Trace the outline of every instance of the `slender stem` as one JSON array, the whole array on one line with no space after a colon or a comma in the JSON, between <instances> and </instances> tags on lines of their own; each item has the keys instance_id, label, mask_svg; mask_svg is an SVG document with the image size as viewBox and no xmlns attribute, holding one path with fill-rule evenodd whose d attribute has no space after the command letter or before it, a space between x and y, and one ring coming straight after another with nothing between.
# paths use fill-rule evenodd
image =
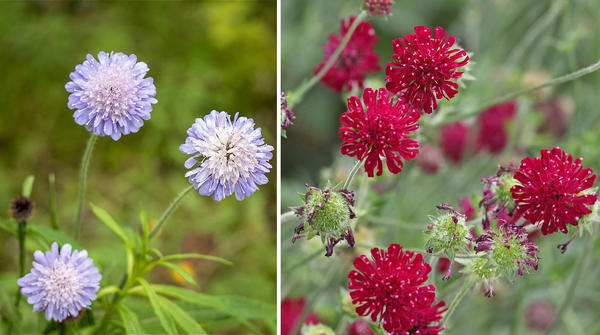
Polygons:
<instances>
[{"instance_id":1,"label":"slender stem","mask_svg":"<svg viewBox=\"0 0 600 335\"><path fill-rule=\"evenodd\" d=\"M495 99L492 99L481 105L464 113L458 114L454 114L444 118L438 124L438 125L450 123L462 120L475 115L490 107L515 98L521 95L546 87L565 83L592 73L600 69L600 60L589 66L563 76L555 78L541 84L528 88L523 89L508 93Z\"/></svg>"},{"instance_id":2,"label":"slender stem","mask_svg":"<svg viewBox=\"0 0 600 335\"><path fill-rule=\"evenodd\" d=\"M589 255L589 252L593 243L593 238L589 237L584 245L583 249L574 270L574 273L563 299L557 311L556 316L557 324L556 322L555 326L562 320L562 316L567 309L570 305L574 296L575 296L577 287L583 271L586 260ZM550 334L554 327L547 330L545 334Z\"/></svg>"},{"instance_id":3,"label":"slender stem","mask_svg":"<svg viewBox=\"0 0 600 335\"><path fill-rule=\"evenodd\" d=\"M302 100L304 94L314 86L329 70L333 66L348 43L351 37L358 26L367 16L367 12L363 10L355 19L337 48L318 73L308 81L302 84L290 95L294 98L288 102L288 108L291 108Z\"/></svg>"},{"instance_id":4,"label":"slender stem","mask_svg":"<svg viewBox=\"0 0 600 335\"><path fill-rule=\"evenodd\" d=\"M473 285L474 284L471 280L466 279L463 285L451 303L442 320L439 327L443 327L446 323L457 307L465 295L470 289Z\"/></svg>"},{"instance_id":5,"label":"slender stem","mask_svg":"<svg viewBox=\"0 0 600 335\"><path fill-rule=\"evenodd\" d=\"M86 148L83 155L82 160L80 172L79 186L79 190L77 206L77 213L75 218L74 227L74 240L77 241L79 236L81 219L85 195L87 172L88 168L93 149L97 139L97 134L92 133L87 143Z\"/></svg>"},{"instance_id":6,"label":"slender stem","mask_svg":"<svg viewBox=\"0 0 600 335\"><path fill-rule=\"evenodd\" d=\"M158 221L156 225L152 230L149 236L150 240L157 234L161 227L172 213L177 206L186 195L193 189L193 185L188 185L184 190L180 192L165 211L161 216Z\"/></svg>"},{"instance_id":7,"label":"slender stem","mask_svg":"<svg viewBox=\"0 0 600 335\"><path fill-rule=\"evenodd\" d=\"M56 200L55 195L56 197L55 184L55 176L52 172L48 177L49 185L50 219L52 228L56 230L58 230L58 222L56 204Z\"/></svg>"},{"instance_id":8,"label":"slender stem","mask_svg":"<svg viewBox=\"0 0 600 335\"><path fill-rule=\"evenodd\" d=\"M353 167L346 179L343 185L342 189L348 189L352 181L358 170L362 164L362 160L359 160Z\"/></svg>"},{"instance_id":9,"label":"slender stem","mask_svg":"<svg viewBox=\"0 0 600 335\"><path fill-rule=\"evenodd\" d=\"M18 232L19 254L19 277L23 277L25 273L25 266L24 268L25 260L25 245L26 225L26 221L20 221L18 224ZM15 306L17 310L19 306L21 298L21 293L19 287L16 293L16 297Z\"/></svg>"}]
</instances>

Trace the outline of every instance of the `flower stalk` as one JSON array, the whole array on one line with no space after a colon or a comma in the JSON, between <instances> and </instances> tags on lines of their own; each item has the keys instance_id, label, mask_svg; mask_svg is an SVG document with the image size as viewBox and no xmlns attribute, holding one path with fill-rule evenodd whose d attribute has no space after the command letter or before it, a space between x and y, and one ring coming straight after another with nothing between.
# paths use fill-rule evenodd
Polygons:
<instances>
[{"instance_id":1,"label":"flower stalk","mask_svg":"<svg viewBox=\"0 0 600 335\"><path fill-rule=\"evenodd\" d=\"M98 137L96 134L92 133L87 143L86 148L83 155L82 160L79 179L79 191L77 205L77 211L74 224L74 240L77 241L79 237L81 221L81 217L83 209L83 205L85 196L86 184L87 172L93 149Z\"/></svg>"},{"instance_id":2,"label":"flower stalk","mask_svg":"<svg viewBox=\"0 0 600 335\"><path fill-rule=\"evenodd\" d=\"M184 190L180 192L161 216L158 221L156 225L152 230L149 236L149 239L152 239L159 231L161 227L172 213L184 197L193 189L193 185L188 185Z\"/></svg>"},{"instance_id":3,"label":"flower stalk","mask_svg":"<svg viewBox=\"0 0 600 335\"><path fill-rule=\"evenodd\" d=\"M474 284L474 282L467 279L466 279L463 285L451 303L442 320L440 323L440 327L444 327L448 320L454 312L456 308L460 303L466 294L472 287Z\"/></svg>"}]
</instances>

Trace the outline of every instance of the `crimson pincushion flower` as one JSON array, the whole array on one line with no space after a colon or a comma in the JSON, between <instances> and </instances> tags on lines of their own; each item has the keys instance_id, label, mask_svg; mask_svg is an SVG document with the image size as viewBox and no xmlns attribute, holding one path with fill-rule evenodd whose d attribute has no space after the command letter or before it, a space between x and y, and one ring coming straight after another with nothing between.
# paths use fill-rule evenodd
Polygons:
<instances>
[{"instance_id":1,"label":"crimson pincushion flower","mask_svg":"<svg viewBox=\"0 0 600 335\"><path fill-rule=\"evenodd\" d=\"M366 75L380 71L379 60L379 56L373 51L377 40L374 29L368 21L362 21L357 27L336 61L322 78L321 81L326 85L341 93L345 86L349 92L356 85L362 90L364 81ZM341 22L341 30L340 35L334 34L330 35L328 42L324 46L325 60L318 65L314 72L317 74L321 70L338 47L352 25L356 18L352 17Z\"/></svg>"},{"instance_id":2,"label":"crimson pincushion flower","mask_svg":"<svg viewBox=\"0 0 600 335\"><path fill-rule=\"evenodd\" d=\"M515 215L522 215L533 224L541 222L541 231L544 235L553 233L557 230L567 234L567 224L578 225L578 220L584 215L592 213L590 207L597 201L597 194L589 192L596 178L591 169L582 167L580 157L573 162L573 156L556 147L551 150L541 149L541 157L528 157L522 160L519 168L513 177L520 183L512 187L510 191L516 204Z\"/></svg>"},{"instance_id":3,"label":"crimson pincushion flower","mask_svg":"<svg viewBox=\"0 0 600 335\"><path fill-rule=\"evenodd\" d=\"M495 105L489 108L480 115L478 119L479 127L479 132L477 140L477 149L479 150L485 148L491 153L494 154L500 153L506 145L508 138L506 126L507 122L515 115L517 108L516 101L512 100L499 104Z\"/></svg>"},{"instance_id":4,"label":"crimson pincushion flower","mask_svg":"<svg viewBox=\"0 0 600 335\"><path fill-rule=\"evenodd\" d=\"M444 301L435 302L435 287L431 285L422 285L427 281L431 266L424 262L421 254L403 250L402 246L395 244L391 244L386 251L374 247L371 251L372 261L365 255L361 255L354 260L354 265L356 269L351 271L348 276L350 280L348 286L353 304L357 306L356 311L359 315L364 316L370 315L373 322L381 322L384 330L394 335L417 334L438 334L442 329L438 324L442 317Z\"/></svg>"},{"instance_id":5,"label":"crimson pincushion flower","mask_svg":"<svg viewBox=\"0 0 600 335\"><path fill-rule=\"evenodd\" d=\"M397 95L404 97L407 101L426 113L430 113L438 107L437 99L445 98L449 101L458 91L458 85L455 81L463 74L459 68L467 65L469 58L465 51L455 46L455 38L444 31L443 27L437 27L433 36L430 28L423 26L416 26L414 29L415 33L406 35L393 41L394 61L387 64L386 71L387 89Z\"/></svg>"},{"instance_id":6,"label":"crimson pincushion flower","mask_svg":"<svg viewBox=\"0 0 600 335\"><path fill-rule=\"evenodd\" d=\"M364 0L365 7L369 12L370 16L374 16L378 14L383 15L391 15L391 11L390 6L394 4L394 0Z\"/></svg>"},{"instance_id":7,"label":"crimson pincushion flower","mask_svg":"<svg viewBox=\"0 0 600 335\"><path fill-rule=\"evenodd\" d=\"M377 91L368 88L363 91L364 108L359 98L354 96L348 99L348 112L343 113L340 119L342 126L339 131L340 138L343 142L341 149L342 154L362 160L366 157L365 170L369 177L373 177L375 168L378 176L382 174L383 166L382 158L386 159L388 169L394 174L401 172L404 164L402 158L407 161L413 159L418 153L419 142L410 138L410 133L417 130L419 126L420 113L406 104L402 98L395 101L384 88Z\"/></svg>"},{"instance_id":8,"label":"crimson pincushion flower","mask_svg":"<svg viewBox=\"0 0 600 335\"><path fill-rule=\"evenodd\" d=\"M446 157L453 163L457 164L461 162L467 145L469 127L465 123L459 122L444 125L441 130L441 135L440 144Z\"/></svg>"}]
</instances>

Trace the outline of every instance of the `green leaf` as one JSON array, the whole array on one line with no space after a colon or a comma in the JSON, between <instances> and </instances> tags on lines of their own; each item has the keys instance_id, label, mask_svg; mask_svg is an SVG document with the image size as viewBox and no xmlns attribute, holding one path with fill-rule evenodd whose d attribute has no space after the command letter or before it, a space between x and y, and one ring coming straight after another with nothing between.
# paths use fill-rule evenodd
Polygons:
<instances>
[{"instance_id":1,"label":"green leaf","mask_svg":"<svg viewBox=\"0 0 600 335\"><path fill-rule=\"evenodd\" d=\"M130 334L141 335L146 334L146 333L139 322L137 315L131 310L122 304L120 304L118 309L125 329L126 334Z\"/></svg>"},{"instance_id":2,"label":"green leaf","mask_svg":"<svg viewBox=\"0 0 600 335\"><path fill-rule=\"evenodd\" d=\"M15 222L0 220L0 229L1 229L13 235L16 235L17 233L17 225Z\"/></svg>"},{"instance_id":3,"label":"green leaf","mask_svg":"<svg viewBox=\"0 0 600 335\"><path fill-rule=\"evenodd\" d=\"M33 175L29 175L24 181L22 187L22 195L26 197L30 197L31 195L33 185L35 178L35 176Z\"/></svg>"},{"instance_id":4,"label":"green leaf","mask_svg":"<svg viewBox=\"0 0 600 335\"><path fill-rule=\"evenodd\" d=\"M207 334L195 320L176 304L169 300L163 297L158 296L161 302L167 309L178 325L188 334Z\"/></svg>"},{"instance_id":5,"label":"green leaf","mask_svg":"<svg viewBox=\"0 0 600 335\"><path fill-rule=\"evenodd\" d=\"M138 278L138 280L144 289L153 309L159 320L164 330L169 334L176 334L177 332L173 319L170 316L165 309L167 308L161 302L152 285L142 278Z\"/></svg>"},{"instance_id":6,"label":"green leaf","mask_svg":"<svg viewBox=\"0 0 600 335\"><path fill-rule=\"evenodd\" d=\"M181 259L193 258L198 259L203 259L215 261L219 262L226 265L233 265L233 263L225 259L218 257L210 255L199 254L195 253L184 253L180 254L174 254L166 256L162 259L166 261L170 260Z\"/></svg>"},{"instance_id":7,"label":"green leaf","mask_svg":"<svg viewBox=\"0 0 600 335\"><path fill-rule=\"evenodd\" d=\"M27 224L27 233L37 235L46 241L47 241L50 246L54 241L61 245L63 245L67 243L72 245L73 249L82 250L81 246L69 236L65 234L60 231L45 226L33 224Z\"/></svg>"},{"instance_id":8,"label":"green leaf","mask_svg":"<svg viewBox=\"0 0 600 335\"><path fill-rule=\"evenodd\" d=\"M158 261L158 265L161 265L169 268L175 271L187 282L197 287L198 285L193 276L178 265L176 264L164 261L160 260L162 261Z\"/></svg>"},{"instance_id":9,"label":"green leaf","mask_svg":"<svg viewBox=\"0 0 600 335\"><path fill-rule=\"evenodd\" d=\"M94 205L90 204L92 210L97 217L124 242L126 246L130 249L132 248L132 244L125 232L115 220L105 210Z\"/></svg>"}]
</instances>

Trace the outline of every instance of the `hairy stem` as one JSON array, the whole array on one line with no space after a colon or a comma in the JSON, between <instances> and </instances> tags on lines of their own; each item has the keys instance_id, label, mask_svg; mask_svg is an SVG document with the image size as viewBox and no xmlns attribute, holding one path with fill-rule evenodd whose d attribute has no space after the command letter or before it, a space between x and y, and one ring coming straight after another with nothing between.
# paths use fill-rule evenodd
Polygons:
<instances>
[{"instance_id":1,"label":"hairy stem","mask_svg":"<svg viewBox=\"0 0 600 335\"><path fill-rule=\"evenodd\" d=\"M19 255L19 278L23 277L25 273L25 266L24 268L25 260L25 245L26 225L26 221L25 220L18 222L18 233ZM18 310L21 298L20 288L17 288L16 296L15 305L16 310Z\"/></svg>"},{"instance_id":2,"label":"hairy stem","mask_svg":"<svg viewBox=\"0 0 600 335\"><path fill-rule=\"evenodd\" d=\"M193 189L193 185L188 185L184 190L180 192L161 216L158 221L156 225L152 230L148 238L151 239L157 234L161 227L172 213L177 206L186 195Z\"/></svg>"},{"instance_id":3,"label":"hairy stem","mask_svg":"<svg viewBox=\"0 0 600 335\"><path fill-rule=\"evenodd\" d=\"M87 143L86 148L83 155L82 160L79 179L79 190L77 206L77 211L74 224L74 240L77 241L79 236L82 212L85 195L87 172L88 168L93 149L97 139L97 134L92 133Z\"/></svg>"},{"instance_id":4,"label":"hairy stem","mask_svg":"<svg viewBox=\"0 0 600 335\"><path fill-rule=\"evenodd\" d=\"M440 328L441 327L445 326L446 323L468 291L470 290L474 283L466 279L463 285L451 303L442 320L440 324Z\"/></svg>"},{"instance_id":5,"label":"hairy stem","mask_svg":"<svg viewBox=\"0 0 600 335\"><path fill-rule=\"evenodd\" d=\"M359 160L353 167L350 172L345 181L342 188L343 189L347 190L351 183L354 177L362 164L362 160Z\"/></svg>"},{"instance_id":6,"label":"hairy stem","mask_svg":"<svg viewBox=\"0 0 600 335\"><path fill-rule=\"evenodd\" d=\"M301 101L305 93L310 90L313 86L321 80L321 79L329 70L333 66L348 43L351 37L358 26L367 16L367 11L361 11L359 15L355 19L353 23L337 48L318 73L311 78L310 80L305 82L290 95L294 98L288 102L288 108L292 109L292 107Z\"/></svg>"}]
</instances>

